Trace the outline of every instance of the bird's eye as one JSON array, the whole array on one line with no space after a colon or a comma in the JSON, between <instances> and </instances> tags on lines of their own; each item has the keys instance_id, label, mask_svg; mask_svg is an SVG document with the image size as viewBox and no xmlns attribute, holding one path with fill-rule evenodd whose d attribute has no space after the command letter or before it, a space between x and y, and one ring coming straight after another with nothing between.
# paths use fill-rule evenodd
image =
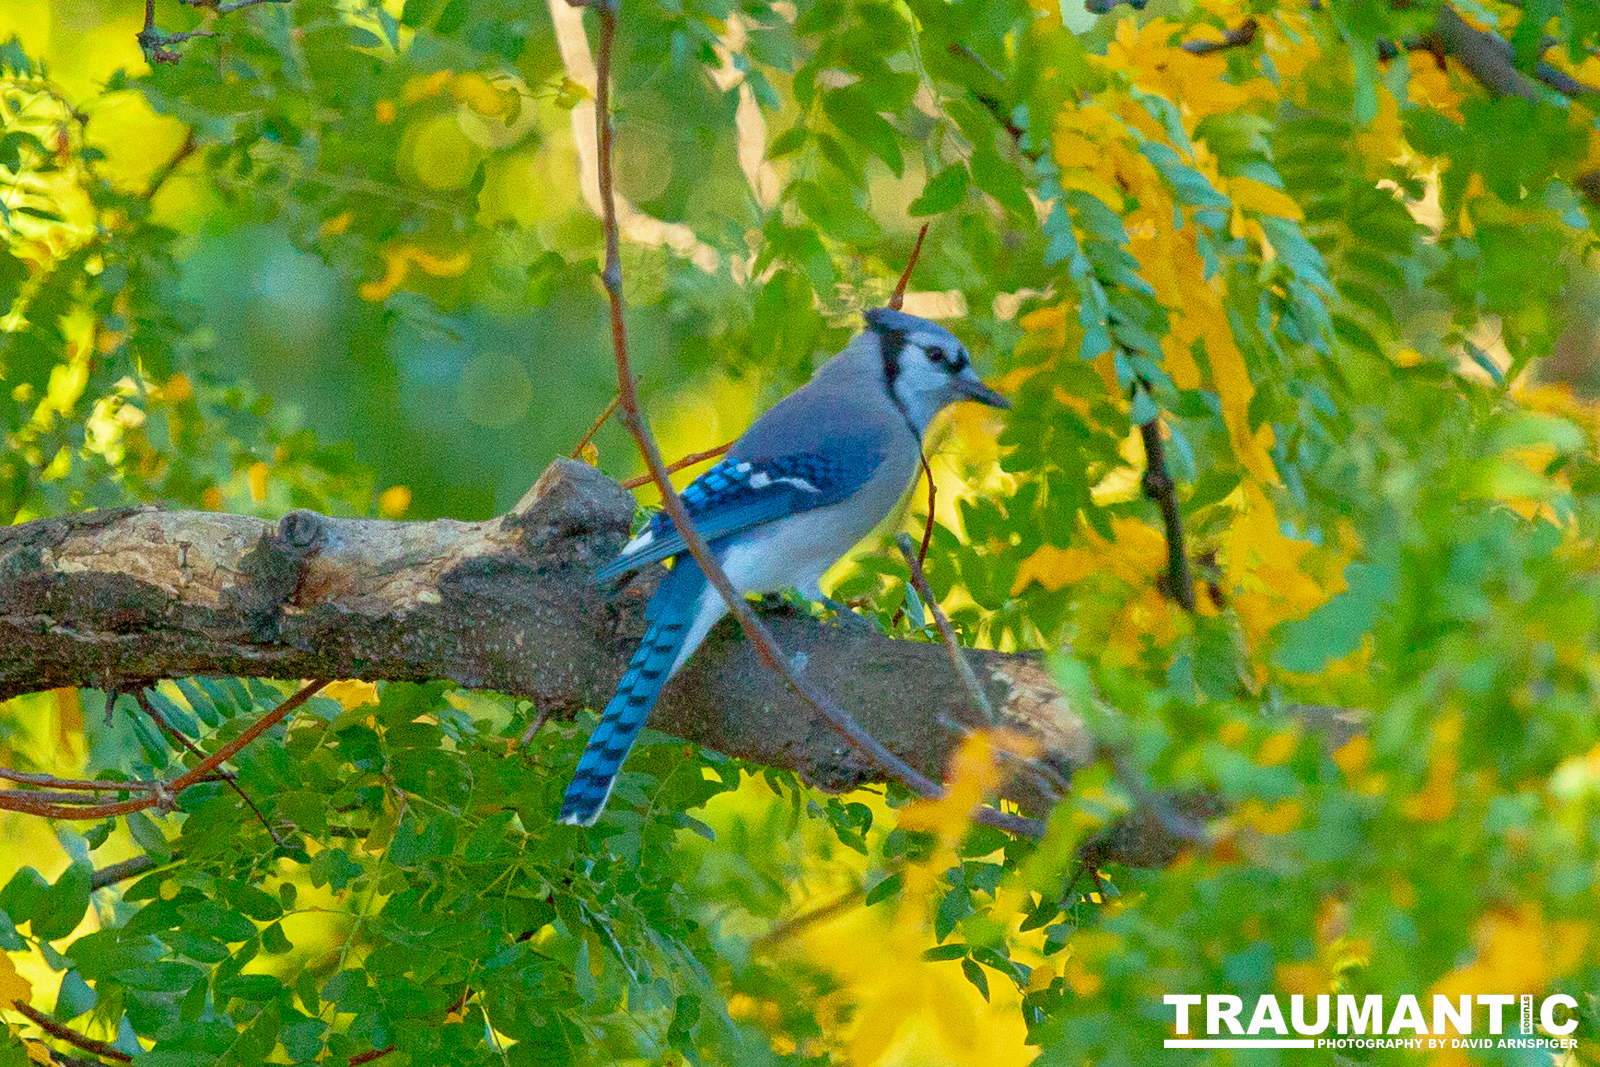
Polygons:
<instances>
[{"instance_id":1,"label":"bird's eye","mask_svg":"<svg viewBox=\"0 0 1600 1067\"><path fill-rule=\"evenodd\" d=\"M947 363L947 356L943 348L935 346L927 349L926 354L931 363L942 366Z\"/></svg>"}]
</instances>

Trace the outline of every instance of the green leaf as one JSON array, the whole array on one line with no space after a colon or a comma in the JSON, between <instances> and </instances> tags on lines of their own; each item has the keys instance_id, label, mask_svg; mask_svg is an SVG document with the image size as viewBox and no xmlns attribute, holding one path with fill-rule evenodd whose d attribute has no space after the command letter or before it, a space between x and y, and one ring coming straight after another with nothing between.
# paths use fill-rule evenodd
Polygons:
<instances>
[{"instance_id":1,"label":"green leaf","mask_svg":"<svg viewBox=\"0 0 1600 1067\"><path fill-rule=\"evenodd\" d=\"M76 969L69 969L63 974L53 1014L58 1021L67 1022L80 1016L97 1006L98 1002L97 994L85 981Z\"/></svg>"},{"instance_id":2,"label":"green leaf","mask_svg":"<svg viewBox=\"0 0 1600 1067\"><path fill-rule=\"evenodd\" d=\"M968 177L966 168L958 163L946 167L927 183L922 194L908 207L908 214L917 217L940 214L958 205L965 196L968 188Z\"/></svg>"},{"instance_id":3,"label":"green leaf","mask_svg":"<svg viewBox=\"0 0 1600 1067\"><path fill-rule=\"evenodd\" d=\"M1351 562L1343 572L1348 588L1311 612L1306 618L1282 624L1278 628L1280 642L1274 658L1283 669L1299 673L1318 672L1329 662L1354 652L1360 645L1362 637L1372 629L1382 608L1394 600L1398 591L1398 577L1393 567Z\"/></svg>"},{"instance_id":4,"label":"green leaf","mask_svg":"<svg viewBox=\"0 0 1600 1067\"><path fill-rule=\"evenodd\" d=\"M31 929L35 936L44 940L56 940L67 936L73 932L82 920L89 906L92 870L88 865L74 863L68 867L38 902L33 916Z\"/></svg>"},{"instance_id":5,"label":"green leaf","mask_svg":"<svg viewBox=\"0 0 1600 1067\"><path fill-rule=\"evenodd\" d=\"M841 195L828 195L816 182L802 181L791 184L790 188L802 210L828 235L846 243L871 244L881 239L882 231L874 219L848 199L848 190L841 191Z\"/></svg>"},{"instance_id":6,"label":"green leaf","mask_svg":"<svg viewBox=\"0 0 1600 1067\"><path fill-rule=\"evenodd\" d=\"M778 159L793 153L803 147L809 138L809 132L805 127L795 126L778 135L771 143L768 148L767 155L768 159Z\"/></svg>"},{"instance_id":7,"label":"green leaf","mask_svg":"<svg viewBox=\"0 0 1600 1067\"><path fill-rule=\"evenodd\" d=\"M20 925L33 919L45 899L49 884L38 871L26 865L15 873L0 893L0 911L6 912L14 924Z\"/></svg>"},{"instance_id":8,"label":"green leaf","mask_svg":"<svg viewBox=\"0 0 1600 1067\"><path fill-rule=\"evenodd\" d=\"M868 892L865 898L865 906L870 907L897 894L903 885L904 877L903 872L896 872L881 880Z\"/></svg>"},{"instance_id":9,"label":"green leaf","mask_svg":"<svg viewBox=\"0 0 1600 1067\"><path fill-rule=\"evenodd\" d=\"M982 967L973 960L969 958L962 960L961 964L963 973L971 984L978 989L985 1001L989 1001L989 989L987 977Z\"/></svg>"},{"instance_id":10,"label":"green leaf","mask_svg":"<svg viewBox=\"0 0 1600 1067\"><path fill-rule=\"evenodd\" d=\"M946 944L940 945L924 950L922 954L922 960L933 962L946 961L961 958L967 955L970 947L963 943L953 942Z\"/></svg>"}]
</instances>

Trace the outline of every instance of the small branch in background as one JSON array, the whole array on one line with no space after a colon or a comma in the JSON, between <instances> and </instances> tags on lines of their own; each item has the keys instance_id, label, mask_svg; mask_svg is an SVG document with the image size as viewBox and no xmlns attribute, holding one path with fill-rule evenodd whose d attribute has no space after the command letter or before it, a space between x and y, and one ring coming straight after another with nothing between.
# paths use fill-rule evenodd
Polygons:
<instances>
[{"instance_id":1,"label":"small branch in background","mask_svg":"<svg viewBox=\"0 0 1600 1067\"><path fill-rule=\"evenodd\" d=\"M191 126L187 131L184 140L174 155L159 167L153 175L144 195L145 200L152 200L180 165L195 152L197 145L194 130Z\"/></svg>"},{"instance_id":2,"label":"small branch in background","mask_svg":"<svg viewBox=\"0 0 1600 1067\"><path fill-rule=\"evenodd\" d=\"M207 755L185 735L170 724L154 706L144 689L140 689L134 695L139 706L160 730L196 757L203 761ZM238 783L236 774L228 771L219 771L217 777L229 785L262 824L278 847L284 847L286 843L253 800L249 797Z\"/></svg>"},{"instance_id":3,"label":"small branch in background","mask_svg":"<svg viewBox=\"0 0 1600 1067\"><path fill-rule=\"evenodd\" d=\"M679 459L665 468L668 474L676 473L686 468L707 460L719 457L727 453L732 446L732 441L711 449L690 454ZM637 488L653 481L653 474L645 474L624 481L620 484L627 489Z\"/></svg>"},{"instance_id":4,"label":"small branch in background","mask_svg":"<svg viewBox=\"0 0 1600 1067\"><path fill-rule=\"evenodd\" d=\"M919 459L928 486L927 516L916 562L919 571L929 549L935 518L936 485L924 450L919 441ZM908 261L888 301L888 307L893 310L901 310L905 292L920 255L931 223L923 223ZM897 625L904 612L903 605L891 622ZM981 63L981 59L964 46L951 46L964 49L974 59Z\"/></svg>"},{"instance_id":5,"label":"small branch in background","mask_svg":"<svg viewBox=\"0 0 1600 1067\"><path fill-rule=\"evenodd\" d=\"M629 359L622 290L619 231L612 171L614 136L610 107L610 69L617 19L615 0L567 0L575 6L593 6L599 21L595 103L598 148L597 171L606 254L602 280L607 293L622 415L662 496L663 506L710 585L716 589L766 667L779 675L790 689L817 712L830 727L879 768L924 798L941 796L942 788L899 758L793 669L749 604L732 586L674 489L657 444L639 406ZM1037 834L1043 831L1039 822L984 807L975 814L978 821L1017 833Z\"/></svg>"},{"instance_id":6,"label":"small branch in background","mask_svg":"<svg viewBox=\"0 0 1600 1067\"><path fill-rule=\"evenodd\" d=\"M1196 608L1191 571L1186 548L1184 531L1176 494L1176 485L1166 465L1159 417L1139 425L1148 464L1140 483L1144 494L1159 506L1164 522L1169 561L1166 577L1167 593L1185 610L1192 613Z\"/></svg>"},{"instance_id":7,"label":"small branch in background","mask_svg":"<svg viewBox=\"0 0 1600 1067\"><path fill-rule=\"evenodd\" d=\"M171 781L134 783L73 783L67 787L81 789L87 786L96 790L142 791L144 796L124 801L74 804L38 799L21 790L0 790L0 810L8 810L50 818L77 820L102 818L155 808L162 811L170 811L178 794L190 786L213 777L220 766L269 729L291 714L329 682L322 680L308 683L229 742L188 771ZM47 776L28 775L34 784L62 785L61 780L44 780ZM16 781L22 772L4 771L0 776Z\"/></svg>"},{"instance_id":8,"label":"small branch in background","mask_svg":"<svg viewBox=\"0 0 1600 1067\"><path fill-rule=\"evenodd\" d=\"M864 900L867 892L864 886L858 886L816 907L776 923L766 932L752 942L750 948L752 955L763 952L780 944L818 923L827 921L850 910Z\"/></svg>"},{"instance_id":9,"label":"small branch in background","mask_svg":"<svg viewBox=\"0 0 1600 1067\"><path fill-rule=\"evenodd\" d=\"M155 24L154 0L146 0L144 26L135 37L147 62L175 64L181 60L181 53L166 46L183 42L192 38L216 36L209 31L200 30L169 34L158 29Z\"/></svg>"},{"instance_id":10,"label":"small branch in background","mask_svg":"<svg viewBox=\"0 0 1600 1067\"><path fill-rule=\"evenodd\" d=\"M91 877L91 890L98 890L154 869L157 865L156 861L148 855L139 855L94 871Z\"/></svg>"},{"instance_id":11,"label":"small branch in background","mask_svg":"<svg viewBox=\"0 0 1600 1067\"><path fill-rule=\"evenodd\" d=\"M350 1056L349 1063L350 1067L354 1067L375 1061L392 1053L397 1049L392 1044L382 1048Z\"/></svg>"},{"instance_id":12,"label":"small branch in background","mask_svg":"<svg viewBox=\"0 0 1600 1067\"><path fill-rule=\"evenodd\" d=\"M182 43L193 38L214 38L217 34L208 30L196 30L167 34L155 26L154 0L146 0L144 26L136 37L146 61L152 63L176 64L182 60L182 54L168 46ZM230 0L220 3L216 0L179 0L187 6L210 10L221 16L263 3L288 3L292 0ZM159 183L155 183L148 195L152 195Z\"/></svg>"},{"instance_id":13,"label":"small branch in background","mask_svg":"<svg viewBox=\"0 0 1600 1067\"><path fill-rule=\"evenodd\" d=\"M1148 813L1172 839L1198 845L1208 845L1211 838L1204 824L1177 809L1168 794L1149 790L1142 783L1140 777L1122 753L1108 746L1101 746L1100 755L1111 764L1116 780L1132 801L1137 812Z\"/></svg>"},{"instance_id":14,"label":"small branch in background","mask_svg":"<svg viewBox=\"0 0 1600 1067\"><path fill-rule=\"evenodd\" d=\"M903 532L896 535L896 543L907 561L912 584L933 618L951 660L973 699L975 705L983 714L987 722L994 724L998 722L995 710L976 674L967 660L951 623L939 605L927 582L923 568L923 560L914 550L910 536Z\"/></svg>"},{"instance_id":15,"label":"small branch in background","mask_svg":"<svg viewBox=\"0 0 1600 1067\"><path fill-rule=\"evenodd\" d=\"M1246 46L1254 41L1259 28L1257 20L1252 17L1246 19L1236 28L1225 31L1223 37L1218 40L1195 39L1183 42L1180 47L1186 52L1196 55L1207 55L1233 48Z\"/></svg>"},{"instance_id":16,"label":"small branch in background","mask_svg":"<svg viewBox=\"0 0 1600 1067\"><path fill-rule=\"evenodd\" d=\"M21 1000L12 1000L12 1007L50 1035L73 1046L106 1059L124 1063L132 1063L132 1057L106 1042L83 1035L57 1022L49 1016Z\"/></svg>"},{"instance_id":17,"label":"small branch in background","mask_svg":"<svg viewBox=\"0 0 1600 1067\"><path fill-rule=\"evenodd\" d=\"M888 308L898 311L902 308L905 292L919 257L931 223L925 222L921 227L909 259L887 303Z\"/></svg>"},{"instance_id":18,"label":"small branch in background","mask_svg":"<svg viewBox=\"0 0 1600 1067\"><path fill-rule=\"evenodd\" d=\"M1428 36L1437 51L1456 58L1469 73L1496 96L1516 95L1532 101L1544 99L1535 82L1516 68L1514 46L1496 33L1471 26L1448 4L1441 4L1435 26ZM1597 94L1600 90L1581 82L1541 59L1536 65L1534 75L1538 82L1566 97L1575 98Z\"/></svg>"},{"instance_id":19,"label":"small branch in background","mask_svg":"<svg viewBox=\"0 0 1600 1067\"><path fill-rule=\"evenodd\" d=\"M232 0L228 2L218 4L216 9L219 14L227 14L262 3L288 3L292 0ZM193 2L193 0L184 0L184 2Z\"/></svg>"},{"instance_id":20,"label":"small branch in background","mask_svg":"<svg viewBox=\"0 0 1600 1067\"><path fill-rule=\"evenodd\" d=\"M620 394L615 396L593 423L577 444L570 454L570 458L577 460L583 459L583 453L594 437L606 422L617 409L620 403Z\"/></svg>"},{"instance_id":21,"label":"small branch in background","mask_svg":"<svg viewBox=\"0 0 1600 1067\"><path fill-rule=\"evenodd\" d=\"M122 782L99 780L62 779L49 775L16 771L6 768L0 768L0 780L35 786L44 786L59 790L77 790L91 792L121 792L151 790L158 788L156 783L137 781Z\"/></svg>"},{"instance_id":22,"label":"small branch in background","mask_svg":"<svg viewBox=\"0 0 1600 1067\"><path fill-rule=\"evenodd\" d=\"M523 733L520 739L520 746L525 747L531 743L533 739L543 727L549 718L550 712L548 708L541 708L536 714Z\"/></svg>"},{"instance_id":23,"label":"small branch in background","mask_svg":"<svg viewBox=\"0 0 1600 1067\"><path fill-rule=\"evenodd\" d=\"M969 90L977 102L984 107L1013 140L1026 158L1037 162L1042 154L1036 150L1023 150L1020 143L1027 133L1022 127L1018 126L1000 100L990 94ZM949 46L950 54L960 56L974 63L986 72L1000 85L1005 85L1005 78L972 49L964 44L954 43Z\"/></svg>"}]
</instances>

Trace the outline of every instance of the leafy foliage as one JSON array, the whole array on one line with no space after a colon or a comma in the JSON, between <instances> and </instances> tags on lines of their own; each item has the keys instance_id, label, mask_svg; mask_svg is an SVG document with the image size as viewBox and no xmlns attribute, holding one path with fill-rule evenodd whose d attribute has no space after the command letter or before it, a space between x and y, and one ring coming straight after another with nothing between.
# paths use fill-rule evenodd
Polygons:
<instances>
[{"instance_id":1,"label":"leafy foliage","mask_svg":"<svg viewBox=\"0 0 1600 1067\"><path fill-rule=\"evenodd\" d=\"M1600 146L1592 97L1556 86L1600 85L1600 23L1591 4L1172 1L1144 9L824 0L741 4L624 5L617 69L627 297L653 416L679 452L716 445L811 370L893 286L923 220L932 223L907 306L952 325L1016 402L1006 419L958 411L933 458L941 489L927 576L969 644L1046 651L1106 757L1076 776L1038 843L969 825L970 809L1029 755L979 734L952 763L947 801L913 803L897 789L838 798L657 736L634 755L602 828L588 834L550 822L587 724L549 723L521 750L528 708L439 686L341 684L234 761L250 807L222 781L186 790L172 811L72 830L16 853L0 898L0 999L38 1005L144 1062L783 1063L992 1062L1149 1063L1169 1029L1164 992L1591 992L1596 987L1595 526L1600 514L1591 349ZM0 512L8 521L144 499L235 510L479 516L512 503L550 455L564 453L612 395L590 194L592 73L581 11L475 0L358 4L297 0L234 11L161 10L186 39L179 63L143 67L130 31L70 93L17 41L0 49ZM19 698L0 712L6 764L121 779L191 760L132 705L85 690ZM1081 848L1141 801L1134 783L1222 798L1211 841L1160 871L1077 863ZM181 679L153 698L171 725L214 749L283 695L260 681ZM870 546L834 574L833 590L905 640L934 639L900 560ZM1195 614L1163 589L1169 548L1147 499L1139 424L1161 424L1197 574ZM131 99L171 162L142 172L98 118ZM1505 47L1453 52L1441 30L1456 14ZM594 458L619 475L636 464L619 429L604 429ZM1595 1060L1595 1004L1580 996L1579 1062ZM136 880L95 881L116 857L147 857ZM1486 56L1521 81L1490 84Z\"/></svg>"}]
</instances>

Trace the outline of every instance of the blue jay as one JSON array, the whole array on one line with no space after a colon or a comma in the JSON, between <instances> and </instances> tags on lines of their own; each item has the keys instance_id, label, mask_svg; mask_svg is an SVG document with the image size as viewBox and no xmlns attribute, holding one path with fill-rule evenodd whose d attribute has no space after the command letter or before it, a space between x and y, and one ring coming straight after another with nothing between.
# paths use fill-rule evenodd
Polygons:
<instances>
[{"instance_id":1,"label":"blue jay","mask_svg":"<svg viewBox=\"0 0 1600 1067\"><path fill-rule=\"evenodd\" d=\"M819 581L827 569L890 514L919 473L923 432L940 409L964 399L1008 409L1010 402L978 379L964 345L946 329L926 320L891 309L867 311L865 331L818 369L812 380L767 411L732 445L725 458L681 492L683 504L736 590L742 594L794 588L811 599L822 600ZM560 822L591 826L602 812L623 763L662 689L728 610L662 511L597 574L597 582L616 578L674 556L677 561L646 607L647 633L589 741L563 799Z\"/></svg>"}]
</instances>

